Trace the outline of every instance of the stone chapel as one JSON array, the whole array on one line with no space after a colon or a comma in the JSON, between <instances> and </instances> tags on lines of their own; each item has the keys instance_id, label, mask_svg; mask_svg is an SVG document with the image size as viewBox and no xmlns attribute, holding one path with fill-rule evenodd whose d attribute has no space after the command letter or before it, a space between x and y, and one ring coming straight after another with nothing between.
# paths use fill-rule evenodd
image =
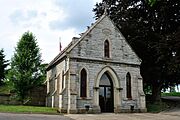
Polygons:
<instances>
[{"instance_id":1,"label":"stone chapel","mask_svg":"<svg viewBox=\"0 0 180 120\"><path fill-rule=\"evenodd\" d=\"M65 113L98 113L109 112L113 113L128 112L146 112L145 95L143 89L142 78L140 74L140 66L141 60L136 54L126 40L122 34L118 29L110 18L105 14L104 14L82 34L80 38L72 37L72 42L50 62L47 68L47 78L46 82L47 86L47 90L46 105L52 107L58 108L60 112Z\"/></svg>"}]
</instances>

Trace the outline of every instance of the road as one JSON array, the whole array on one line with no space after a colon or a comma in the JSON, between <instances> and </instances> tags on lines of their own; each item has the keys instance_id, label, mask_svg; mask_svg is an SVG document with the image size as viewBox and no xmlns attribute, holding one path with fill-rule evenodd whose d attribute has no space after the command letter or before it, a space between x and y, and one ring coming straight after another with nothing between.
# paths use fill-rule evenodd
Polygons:
<instances>
[{"instance_id":1,"label":"road","mask_svg":"<svg viewBox=\"0 0 180 120\"><path fill-rule=\"evenodd\" d=\"M180 120L180 116L179 111L178 115L174 114L161 113L157 114L147 113L138 113L128 114L130 113L122 114L113 114L109 113L105 114L89 114L85 115L81 114L80 115L76 114L72 114L68 115L67 116L76 120Z\"/></svg>"},{"instance_id":2,"label":"road","mask_svg":"<svg viewBox=\"0 0 180 120\"><path fill-rule=\"evenodd\" d=\"M66 117L62 115L50 115L36 114L19 114L5 113L0 113L0 120L74 120L68 117Z\"/></svg>"},{"instance_id":3,"label":"road","mask_svg":"<svg viewBox=\"0 0 180 120\"><path fill-rule=\"evenodd\" d=\"M96 114L69 114L64 116L62 115L51 115L33 114L20 114L4 113L0 113L0 120L180 120L180 111L178 112L174 112L176 113L170 112L160 113L156 114L146 113L132 113L134 114L126 113L116 114L112 113Z\"/></svg>"},{"instance_id":4,"label":"road","mask_svg":"<svg viewBox=\"0 0 180 120\"><path fill-rule=\"evenodd\" d=\"M178 103L180 103L180 97L174 96L164 96L166 97L161 97L162 100L170 101Z\"/></svg>"}]
</instances>

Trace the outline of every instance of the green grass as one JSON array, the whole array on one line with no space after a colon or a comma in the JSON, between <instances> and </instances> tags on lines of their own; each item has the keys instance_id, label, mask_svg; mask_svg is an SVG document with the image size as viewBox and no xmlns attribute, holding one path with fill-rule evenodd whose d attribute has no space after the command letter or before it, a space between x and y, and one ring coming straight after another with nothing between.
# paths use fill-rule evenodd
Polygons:
<instances>
[{"instance_id":1,"label":"green grass","mask_svg":"<svg viewBox=\"0 0 180 120\"><path fill-rule=\"evenodd\" d=\"M172 92L168 93L162 93L161 96L176 96L180 97L180 92Z\"/></svg>"},{"instance_id":2,"label":"green grass","mask_svg":"<svg viewBox=\"0 0 180 120\"><path fill-rule=\"evenodd\" d=\"M28 106L24 106L16 105L18 106L14 105L0 105L0 112L4 112L19 113L34 113L35 115L35 113L50 114L57 114L57 110L49 107L42 107Z\"/></svg>"},{"instance_id":3,"label":"green grass","mask_svg":"<svg viewBox=\"0 0 180 120\"><path fill-rule=\"evenodd\" d=\"M168 105L167 104L163 102L155 103L148 102L146 106L147 108L147 112L154 113L158 113L167 109L168 107Z\"/></svg>"}]
</instances>

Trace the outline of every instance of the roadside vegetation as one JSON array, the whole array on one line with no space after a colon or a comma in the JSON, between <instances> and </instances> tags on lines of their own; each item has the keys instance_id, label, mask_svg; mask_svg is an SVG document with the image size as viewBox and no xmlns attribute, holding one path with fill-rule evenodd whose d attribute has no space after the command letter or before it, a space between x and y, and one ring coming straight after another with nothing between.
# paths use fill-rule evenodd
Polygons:
<instances>
[{"instance_id":1,"label":"roadside vegetation","mask_svg":"<svg viewBox=\"0 0 180 120\"><path fill-rule=\"evenodd\" d=\"M163 102L151 103L153 102L147 102L146 106L147 108L147 112L154 113L158 113L165 110L169 108L169 105L167 103Z\"/></svg>"},{"instance_id":2,"label":"roadside vegetation","mask_svg":"<svg viewBox=\"0 0 180 120\"><path fill-rule=\"evenodd\" d=\"M9 94L9 89L5 84L4 86L0 86L0 94Z\"/></svg>"},{"instance_id":3,"label":"roadside vegetation","mask_svg":"<svg viewBox=\"0 0 180 120\"><path fill-rule=\"evenodd\" d=\"M147 100L146 104L147 108L147 112L156 113L158 113L166 110L175 106L175 103L173 103L169 101L162 101L162 100L159 102L154 102L156 103L152 102L151 98L152 100L152 95L146 95L146 100ZM169 96L173 96L180 97L180 92L171 92L169 93L161 93L161 97Z\"/></svg>"},{"instance_id":4,"label":"roadside vegetation","mask_svg":"<svg viewBox=\"0 0 180 120\"><path fill-rule=\"evenodd\" d=\"M0 105L0 112L4 112L17 113L28 113L37 114L35 113L44 114L58 114L57 111L57 109L55 109L48 107L42 107L28 106L14 105Z\"/></svg>"},{"instance_id":5,"label":"roadside vegetation","mask_svg":"<svg viewBox=\"0 0 180 120\"><path fill-rule=\"evenodd\" d=\"M164 97L165 96L175 96L180 97L180 92L171 92L169 93L163 93L160 95Z\"/></svg>"}]
</instances>

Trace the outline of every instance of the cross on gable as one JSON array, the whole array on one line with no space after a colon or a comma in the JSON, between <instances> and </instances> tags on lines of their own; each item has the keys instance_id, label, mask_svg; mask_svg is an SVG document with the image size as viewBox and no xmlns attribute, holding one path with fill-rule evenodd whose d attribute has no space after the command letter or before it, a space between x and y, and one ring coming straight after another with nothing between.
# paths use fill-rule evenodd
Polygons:
<instances>
[{"instance_id":1,"label":"cross on gable","mask_svg":"<svg viewBox=\"0 0 180 120\"><path fill-rule=\"evenodd\" d=\"M105 1L102 6L104 10L104 14L107 15L108 14L107 10L109 6L108 5Z\"/></svg>"}]
</instances>

